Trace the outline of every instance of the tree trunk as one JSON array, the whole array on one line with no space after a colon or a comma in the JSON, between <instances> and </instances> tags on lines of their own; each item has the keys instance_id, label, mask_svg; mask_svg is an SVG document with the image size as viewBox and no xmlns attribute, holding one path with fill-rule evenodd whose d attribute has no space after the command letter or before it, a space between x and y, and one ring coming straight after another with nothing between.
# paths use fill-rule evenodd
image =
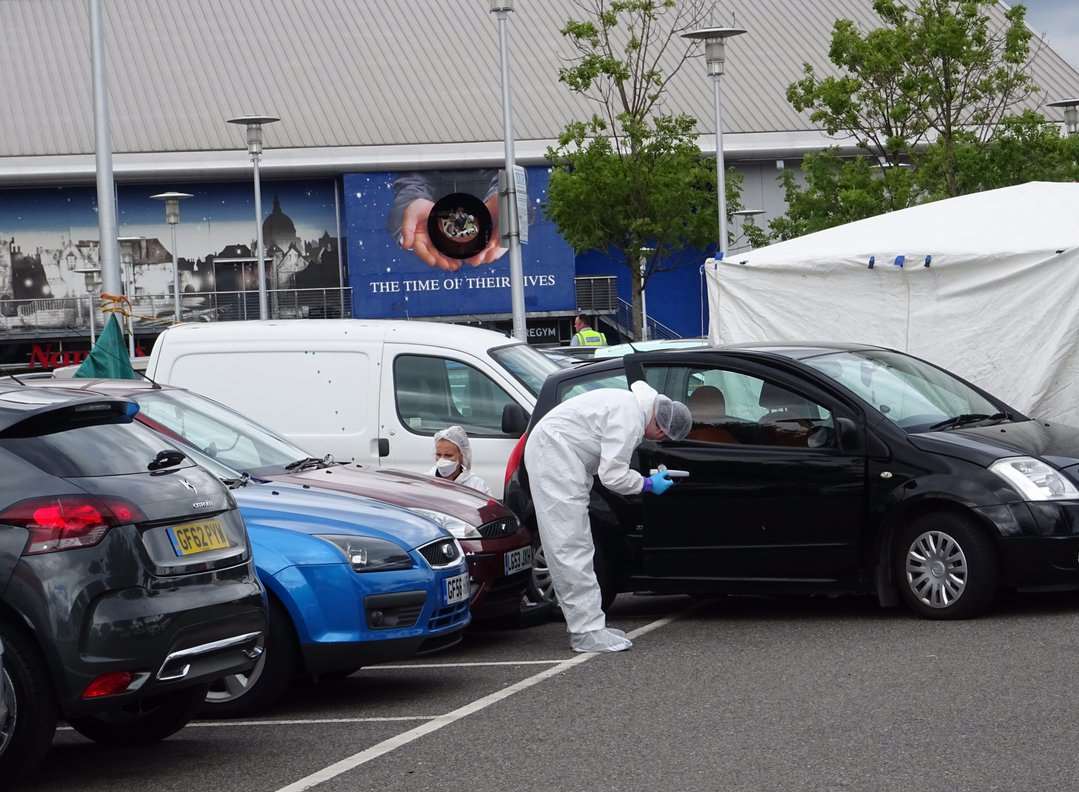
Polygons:
<instances>
[{"instance_id":1,"label":"tree trunk","mask_svg":"<svg viewBox=\"0 0 1079 792\"><path fill-rule=\"evenodd\" d=\"M630 274L632 297L632 320L634 336L634 340L643 340L643 329L643 283L641 275L639 262L632 259L628 263Z\"/></svg>"}]
</instances>

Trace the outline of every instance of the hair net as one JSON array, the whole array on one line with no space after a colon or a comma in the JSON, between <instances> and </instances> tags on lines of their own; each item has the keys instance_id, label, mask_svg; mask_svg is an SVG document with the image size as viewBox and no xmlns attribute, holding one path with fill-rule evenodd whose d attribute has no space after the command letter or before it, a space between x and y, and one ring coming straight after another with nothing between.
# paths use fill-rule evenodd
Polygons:
<instances>
[{"instance_id":1,"label":"hair net","mask_svg":"<svg viewBox=\"0 0 1079 792\"><path fill-rule=\"evenodd\" d=\"M685 439L692 427L692 416L687 406L680 402L674 401L661 394L657 394L655 402L654 413L657 425L670 440L680 441Z\"/></svg>"},{"instance_id":2,"label":"hair net","mask_svg":"<svg viewBox=\"0 0 1079 792\"><path fill-rule=\"evenodd\" d=\"M454 425L438 432L434 436L434 441L436 445L439 440L445 440L455 445L459 449L461 457L461 464L464 469L471 469L472 456L469 439L465 431L462 427Z\"/></svg>"}]
</instances>

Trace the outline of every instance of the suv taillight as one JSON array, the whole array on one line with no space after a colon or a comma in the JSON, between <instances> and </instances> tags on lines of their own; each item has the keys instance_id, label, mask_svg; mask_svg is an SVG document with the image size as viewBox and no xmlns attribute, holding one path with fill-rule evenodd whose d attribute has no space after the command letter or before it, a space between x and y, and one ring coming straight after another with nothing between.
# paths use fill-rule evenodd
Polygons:
<instances>
[{"instance_id":1,"label":"suv taillight","mask_svg":"<svg viewBox=\"0 0 1079 792\"><path fill-rule=\"evenodd\" d=\"M143 521L145 517L137 507L121 499L76 495L32 498L17 503L0 513L0 523L26 528L30 535L22 555L34 555L97 545L111 527Z\"/></svg>"},{"instance_id":2,"label":"suv taillight","mask_svg":"<svg viewBox=\"0 0 1079 792\"><path fill-rule=\"evenodd\" d=\"M512 450L507 461L504 482L504 488L508 485L512 477L519 468L522 461L527 437L527 433L521 436L521 437Z\"/></svg>"}]
</instances>

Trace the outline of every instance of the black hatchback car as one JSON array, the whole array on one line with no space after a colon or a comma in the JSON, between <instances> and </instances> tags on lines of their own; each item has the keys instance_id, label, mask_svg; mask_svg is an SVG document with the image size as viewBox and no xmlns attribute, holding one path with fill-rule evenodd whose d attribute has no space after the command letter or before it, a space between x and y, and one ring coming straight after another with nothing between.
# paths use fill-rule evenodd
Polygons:
<instances>
[{"instance_id":1,"label":"black hatchback car","mask_svg":"<svg viewBox=\"0 0 1079 792\"><path fill-rule=\"evenodd\" d=\"M260 653L266 622L264 596L253 567L245 527L227 488L150 429L132 420L138 408L135 402L63 389L21 387L10 380L0 384L0 642L4 651L0 678L0 785L28 771L47 751L59 716L88 738L107 743L134 744L160 740L184 726L204 700L208 684L224 675L249 671Z\"/></svg>"},{"instance_id":2,"label":"black hatchback car","mask_svg":"<svg viewBox=\"0 0 1079 792\"><path fill-rule=\"evenodd\" d=\"M662 466L690 474L661 497L619 497L595 483L590 506L598 575L607 605L619 591L703 592L849 591L874 593L885 606L903 601L920 616L942 619L970 617L988 608L998 588L1079 588L1079 430L1032 419L951 373L900 352L866 346L776 344L640 353L551 374L541 393L530 426L558 404L584 391L642 380L690 407L695 425L684 442L643 442L636 455L636 468L645 474ZM523 456L524 435L507 468L506 502L523 520L535 525Z\"/></svg>"}]
</instances>

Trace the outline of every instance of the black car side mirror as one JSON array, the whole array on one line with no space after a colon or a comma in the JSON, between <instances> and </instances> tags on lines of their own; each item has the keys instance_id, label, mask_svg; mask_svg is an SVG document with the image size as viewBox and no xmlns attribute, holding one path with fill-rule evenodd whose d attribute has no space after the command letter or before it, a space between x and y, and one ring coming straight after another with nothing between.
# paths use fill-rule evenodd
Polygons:
<instances>
[{"instance_id":1,"label":"black car side mirror","mask_svg":"<svg viewBox=\"0 0 1079 792\"><path fill-rule=\"evenodd\" d=\"M836 427L840 448L846 451L859 451L863 450L863 444L862 433L857 423L853 420L849 418L840 417L836 419Z\"/></svg>"},{"instance_id":2,"label":"black car side mirror","mask_svg":"<svg viewBox=\"0 0 1079 792\"><path fill-rule=\"evenodd\" d=\"M502 433L515 437L521 437L527 429L530 418L529 413L516 403L509 403L504 406L501 422Z\"/></svg>"}]
</instances>

